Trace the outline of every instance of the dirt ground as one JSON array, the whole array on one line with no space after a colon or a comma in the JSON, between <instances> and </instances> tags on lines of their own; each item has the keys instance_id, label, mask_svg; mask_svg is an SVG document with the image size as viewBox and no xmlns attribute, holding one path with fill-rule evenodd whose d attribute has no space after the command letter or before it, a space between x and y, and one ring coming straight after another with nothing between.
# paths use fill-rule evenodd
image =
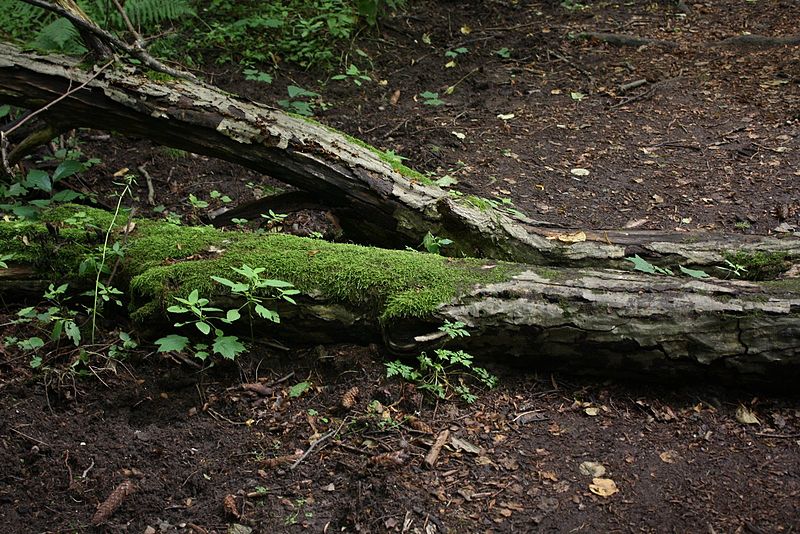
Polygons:
<instances>
[{"instance_id":1,"label":"dirt ground","mask_svg":"<svg viewBox=\"0 0 800 534\"><path fill-rule=\"evenodd\" d=\"M434 402L386 376L381 347L335 346L283 350L259 345L246 357L205 370L161 358L145 343L121 362L98 358L85 378L68 371L73 353L52 354L44 371L31 371L25 355L0 343L0 521L6 532L257 533L284 532L619 532L788 533L800 530L800 398L701 383L650 384L550 374L486 363L500 378L500 387L481 395L476 403ZM325 80L328 74L281 67L272 85L244 81L238 68L210 67L206 77L224 88L268 104L284 98L289 83L319 92L317 119L402 156L415 169L457 179L452 189L507 200L531 217L577 228L640 228L765 233L789 232L800 225L800 47L779 45L755 38L726 39L747 34L784 38L798 31L800 3L794 1L742 1L597 3L584 9L568 9L555 2L441 2L412 2L410 11L386 18L378 32L362 32L353 44L371 57L371 83ZM214 189L241 203L277 181L233 165L164 149L144 140L80 132L82 150L104 161L72 186L102 191L119 167L145 168L152 177L156 203L190 221L199 215L187 202L190 193L208 201ZM97 508L124 482L119 507L102 527L90 525ZM647 45L614 45L610 37L579 38L582 31L655 39ZM4 336L23 333L10 323L16 309L6 302L0 317ZM447 440L435 462L425 460L439 437ZM150 214L145 186L139 183L140 213ZM425 105L421 92L437 92L442 106Z\"/></svg>"}]
</instances>

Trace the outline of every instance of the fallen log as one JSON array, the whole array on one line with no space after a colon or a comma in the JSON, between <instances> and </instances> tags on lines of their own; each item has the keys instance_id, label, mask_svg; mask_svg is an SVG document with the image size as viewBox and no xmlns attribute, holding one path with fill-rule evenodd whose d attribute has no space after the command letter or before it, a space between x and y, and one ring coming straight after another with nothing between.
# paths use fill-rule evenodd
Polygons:
<instances>
[{"instance_id":1,"label":"fallen log","mask_svg":"<svg viewBox=\"0 0 800 534\"><path fill-rule=\"evenodd\" d=\"M800 258L800 240L793 238L660 232L570 230L530 219L491 200L444 191L424 176L401 165L378 150L313 121L243 99L202 83L178 78L164 80L166 75L129 66L108 67L100 73L69 57L36 55L7 43L0 43L0 101L34 109L61 98L39 116L57 133L67 127L86 127L145 137L170 146L235 162L269 175L314 195L321 205L334 205L347 238L362 243L395 248L418 245L427 232L454 242L446 251L454 256L484 257L543 265L564 265L620 268L627 265L623 258L637 254L655 264L706 267L720 264L732 257L747 259L768 257L775 272L785 271Z\"/></svg>"},{"instance_id":2,"label":"fallen log","mask_svg":"<svg viewBox=\"0 0 800 534\"><path fill-rule=\"evenodd\" d=\"M394 353L416 353L440 341L432 334L445 320L464 322L472 335L461 340L461 346L477 355L514 357L531 367L661 378L704 374L747 382L790 383L800 377L800 280L788 279L759 282L651 275L612 269L581 268L555 269L540 266L465 258L447 258L430 254L335 243L286 235L230 232L208 227L182 227L163 222L139 220L117 227L116 235L127 229L125 258L114 284L128 294L131 316L154 337L173 332L167 307L194 289L223 309L243 304L213 280L212 276L236 279L232 268L243 264L265 268L264 277L290 281L303 293L296 306L280 305L281 323L259 322L253 328L259 337L276 337L298 345L347 340L384 343ZM80 280L76 268L86 251L103 241L93 227L107 227L111 219L107 212L66 205L44 214L44 223L0 221L0 254L14 254L15 267L32 269L41 277ZM91 226L76 226L74 214L80 209Z\"/></svg>"}]
</instances>

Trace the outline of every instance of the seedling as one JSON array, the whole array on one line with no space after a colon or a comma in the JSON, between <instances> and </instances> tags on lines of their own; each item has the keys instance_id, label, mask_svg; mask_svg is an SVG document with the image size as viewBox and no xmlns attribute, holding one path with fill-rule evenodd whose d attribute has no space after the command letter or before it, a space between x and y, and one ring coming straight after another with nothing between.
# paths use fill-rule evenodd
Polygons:
<instances>
[{"instance_id":1,"label":"seedling","mask_svg":"<svg viewBox=\"0 0 800 534\"><path fill-rule=\"evenodd\" d=\"M423 99L423 105L436 106L440 106L445 104L445 102L439 98L439 94L435 92L426 91L418 95Z\"/></svg>"},{"instance_id":2,"label":"seedling","mask_svg":"<svg viewBox=\"0 0 800 534\"><path fill-rule=\"evenodd\" d=\"M474 365L472 355L461 350L455 351L442 348L434 350L434 355L430 356L424 352L417 357L418 364L416 368L396 360L386 364L388 377L396 376L413 383L420 389L431 394L436 398L444 400L456 395L467 403L473 403L477 398L468 385L467 380L473 380L488 388L496 387L498 381L497 377L491 374L485 369ZM446 334L450 340L460 337L469 336L464 323L448 321L438 329Z\"/></svg>"},{"instance_id":3,"label":"seedling","mask_svg":"<svg viewBox=\"0 0 800 534\"><path fill-rule=\"evenodd\" d=\"M455 60L461 55L467 53L468 49L464 47L460 47L453 50L446 51L444 56L451 59L445 64L445 68L454 68L457 64Z\"/></svg>"},{"instance_id":4,"label":"seedling","mask_svg":"<svg viewBox=\"0 0 800 534\"><path fill-rule=\"evenodd\" d=\"M453 243L453 241L449 239L445 238L441 238L434 235L429 231L424 237L421 246L428 252L434 254L441 254L441 249Z\"/></svg>"},{"instance_id":5,"label":"seedling","mask_svg":"<svg viewBox=\"0 0 800 534\"><path fill-rule=\"evenodd\" d=\"M337 75L331 77L332 80L351 80L353 84L360 87L363 82L371 81L371 78L362 71L354 64L350 64L350 65L345 73Z\"/></svg>"},{"instance_id":6,"label":"seedling","mask_svg":"<svg viewBox=\"0 0 800 534\"><path fill-rule=\"evenodd\" d=\"M503 47L495 52L496 55L504 59L508 59L511 57L511 53L509 49L505 47Z\"/></svg>"},{"instance_id":7,"label":"seedling","mask_svg":"<svg viewBox=\"0 0 800 534\"><path fill-rule=\"evenodd\" d=\"M253 68L243 69L243 73L246 80L259 82L269 84L273 83L273 77L268 73L263 72Z\"/></svg>"},{"instance_id":8,"label":"seedling","mask_svg":"<svg viewBox=\"0 0 800 534\"><path fill-rule=\"evenodd\" d=\"M320 96L317 92L309 91L297 86L289 85L287 91L289 98L288 100L279 100L278 105L291 112L304 116L312 116L314 113L314 104L306 99L315 99Z\"/></svg>"}]
</instances>

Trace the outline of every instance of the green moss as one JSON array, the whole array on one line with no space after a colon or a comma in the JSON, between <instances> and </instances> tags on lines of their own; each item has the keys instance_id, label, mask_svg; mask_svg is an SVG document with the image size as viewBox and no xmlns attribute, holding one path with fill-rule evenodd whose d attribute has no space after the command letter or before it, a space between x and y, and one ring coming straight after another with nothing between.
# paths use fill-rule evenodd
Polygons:
<instances>
[{"instance_id":1,"label":"green moss","mask_svg":"<svg viewBox=\"0 0 800 534\"><path fill-rule=\"evenodd\" d=\"M144 69L143 74L149 79L155 81L162 82L166 82L175 81L176 79L175 77L169 74L162 72L150 69Z\"/></svg>"},{"instance_id":2,"label":"green moss","mask_svg":"<svg viewBox=\"0 0 800 534\"><path fill-rule=\"evenodd\" d=\"M40 221L62 225L71 219L83 220L101 229L105 232L113 221L113 214L105 210L79 205L66 203L57 205L42 212L40 216ZM124 217L118 217L116 223L118 227L124 226L127 222ZM85 226L73 222L66 225L81 226L81 230ZM80 212L85 215L79 217Z\"/></svg>"},{"instance_id":3,"label":"green moss","mask_svg":"<svg viewBox=\"0 0 800 534\"><path fill-rule=\"evenodd\" d=\"M310 123L320 126L331 132L343 137L350 143L363 148L375 154L380 159L391 166L392 169L409 179L428 186L435 185L435 182L427 176L403 164L399 157L390 155L367 143L362 140L345 133L327 125L325 125L309 117L299 115L292 113L288 114Z\"/></svg>"},{"instance_id":4,"label":"green moss","mask_svg":"<svg viewBox=\"0 0 800 534\"><path fill-rule=\"evenodd\" d=\"M461 292L476 284L502 280L509 276L511 266L501 265L492 269L482 269L483 261L471 259L452 259L416 252L378 249L354 245L338 244L286 235L225 234L215 230L197 229L201 234L191 241L194 250L205 242L225 249L224 253L208 259L164 265L153 264L166 253L175 255L174 248L161 232L137 238L135 247L129 251L130 262L142 269L132 280L132 289L137 297L160 300L162 307L172 295L186 293L192 288L209 295L215 288L209 276L232 277L231 268L244 264L267 268L263 276L286 280L294 284L301 292L318 294L379 315L383 319L426 315ZM150 307L137 312L140 317L155 310ZM188 252L185 247L181 247L182 254ZM185 234L181 239L190 242Z\"/></svg>"},{"instance_id":5,"label":"green moss","mask_svg":"<svg viewBox=\"0 0 800 534\"><path fill-rule=\"evenodd\" d=\"M494 202L488 199L474 195L470 195L463 198L465 201L470 204L482 211L488 211L492 210L495 206Z\"/></svg>"},{"instance_id":6,"label":"green moss","mask_svg":"<svg viewBox=\"0 0 800 534\"><path fill-rule=\"evenodd\" d=\"M768 280L776 278L777 276L788 269L792 265L787 260L787 254L784 252L751 252L740 251L736 252L728 252L724 254L724 258L734 264L744 266L747 270L744 278L751 280Z\"/></svg>"}]
</instances>

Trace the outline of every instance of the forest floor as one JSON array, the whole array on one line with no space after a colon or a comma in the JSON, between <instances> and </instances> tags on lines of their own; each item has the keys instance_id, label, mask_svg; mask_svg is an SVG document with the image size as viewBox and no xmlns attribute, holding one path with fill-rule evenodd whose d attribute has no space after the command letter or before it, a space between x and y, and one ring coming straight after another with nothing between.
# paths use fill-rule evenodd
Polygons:
<instances>
[{"instance_id":1,"label":"forest floor","mask_svg":"<svg viewBox=\"0 0 800 534\"><path fill-rule=\"evenodd\" d=\"M0 343L0 522L8 532L255 533L286 532L619 532L790 533L800 529L800 398L705 383L652 384L560 375L487 363L501 383L469 405L455 400L434 402L386 375L381 347L344 345L285 350L259 345L248 356L204 370L163 358L144 343L123 361L103 359L82 368L88 376L69 371L74 352L33 371L25 355ZM450 183L452 189L509 202L532 218L576 228L622 228L786 234L800 226L800 48L742 35L796 37L800 3L789 0L707 1L690 4L635 2L568 9L556 3L413 1L411 11L386 18L378 31L364 31L353 44L367 55L350 55L373 80L360 84L282 65L272 85L244 80L239 67L209 66L205 77L226 89L267 104L286 98L288 84L321 94L310 101L319 120L404 157L409 166ZM236 204L256 198L278 182L230 164L153 145L150 141L80 132L82 151L103 161L73 186L102 191L116 170L145 168L153 181L156 204L189 222L206 217L187 201L190 194L220 209L225 194ZM97 508L125 480L131 489L103 527L90 525ZM16 309L6 302L0 319L5 335L24 335L23 326L10 324ZM154 214L141 179L139 214ZM439 437L446 441L434 463L425 460ZM630 36L653 40L631 46Z\"/></svg>"}]
</instances>

